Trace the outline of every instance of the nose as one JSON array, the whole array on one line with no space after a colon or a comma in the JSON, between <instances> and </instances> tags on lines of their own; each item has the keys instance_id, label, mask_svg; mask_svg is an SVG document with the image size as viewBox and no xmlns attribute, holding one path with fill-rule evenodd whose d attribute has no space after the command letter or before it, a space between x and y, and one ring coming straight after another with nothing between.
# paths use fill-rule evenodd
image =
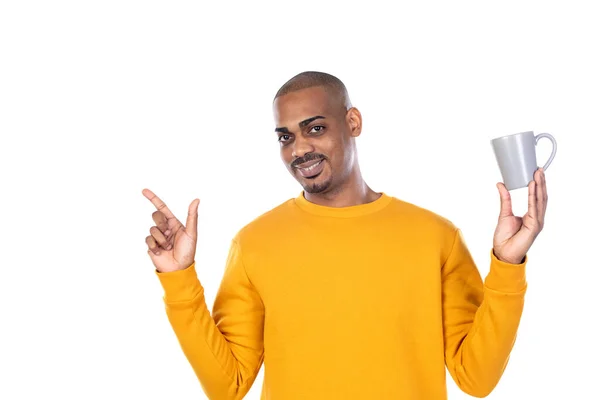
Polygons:
<instances>
[{"instance_id":1,"label":"nose","mask_svg":"<svg viewBox=\"0 0 600 400\"><path fill-rule=\"evenodd\" d=\"M314 146L306 139L299 135L295 139L293 144L292 155L294 158L298 158L303 157L307 153L314 152Z\"/></svg>"}]
</instances>

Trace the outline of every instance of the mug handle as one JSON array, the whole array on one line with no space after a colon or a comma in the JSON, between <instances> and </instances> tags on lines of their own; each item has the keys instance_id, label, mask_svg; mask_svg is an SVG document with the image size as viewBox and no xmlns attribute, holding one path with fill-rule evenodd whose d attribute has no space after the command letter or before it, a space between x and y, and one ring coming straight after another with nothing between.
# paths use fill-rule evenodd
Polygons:
<instances>
[{"instance_id":1,"label":"mug handle","mask_svg":"<svg viewBox=\"0 0 600 400\"><path fill-rule=\"evenodd\" d=\"M549 158L543 167L543 170L546 171L546 170L549 166L553 160L555 156L557 148L557 143L555 139L551 134L547 133L540 133L542 134L535 135L535 141L536 147L539 140L539 139L544 138L551 140L552 144L552 150L551 154Z\"/></svg>"}]
</instances>

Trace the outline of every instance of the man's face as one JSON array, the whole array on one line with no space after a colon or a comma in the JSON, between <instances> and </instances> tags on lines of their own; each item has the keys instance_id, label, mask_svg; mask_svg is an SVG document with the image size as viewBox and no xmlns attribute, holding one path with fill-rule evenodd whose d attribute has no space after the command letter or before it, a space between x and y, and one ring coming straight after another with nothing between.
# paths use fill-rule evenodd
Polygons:
<instances>
[{"instance_id":1,"label":"man's face","mask_svg":"<svg viewBox=\"0 0 600 400\"><path fill-rule=\"evenodd\" d=\"M340 101L326 92L324 88L317 86L292 92L277 98L273 104L277 138L280 144L281 158L289 171L308 193L324 193L337 187L347 179L352 169L354 153L352 137L357 135L352 129L345 107Z\"/></svg>"}]
</instances>

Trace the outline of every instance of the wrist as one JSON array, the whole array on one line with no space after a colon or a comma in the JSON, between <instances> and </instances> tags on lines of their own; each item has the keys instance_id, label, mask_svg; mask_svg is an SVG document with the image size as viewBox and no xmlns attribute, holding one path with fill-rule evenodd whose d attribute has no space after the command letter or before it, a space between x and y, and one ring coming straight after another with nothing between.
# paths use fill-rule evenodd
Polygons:
<instances>
[{"instance_id":1,"label":"wrist","mask_svg":"<svg viewBox=\"0 0 600 400\"><path fill-rule=\"evenodd\" d=\"M527 286L525 274L527 260L526 256L524 262L520 264L511 263L500 259L495 255L493 251L490 251L491 261L490 270L485 280L485 287L492 291L489 293L515 294L519 294L523 293Z\"/></svg>"},{"instance_id":2,"label":"wrist","mask_svg":"<svg viewBox=\"0 0 600 400\"><path fill-rule=\"evenodd\" d=\"M516 264L514 265L522 264L525 260L526 256L524 256L518 259L508 258L503 257L498 255L494 249L493 248L492 253L499 261L501 261L510 264Z\"/></svg>"}]
</instances>

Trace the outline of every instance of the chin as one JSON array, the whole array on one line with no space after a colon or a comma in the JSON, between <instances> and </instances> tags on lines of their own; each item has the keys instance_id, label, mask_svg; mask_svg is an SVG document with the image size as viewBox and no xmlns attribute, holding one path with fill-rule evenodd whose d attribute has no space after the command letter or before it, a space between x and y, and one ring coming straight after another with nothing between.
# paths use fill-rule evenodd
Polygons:
<instances>
[{"instance_id":1,"label":"chin","mask_svg":"<svg viewBox=\"0 0 600 400\"><path fill-rule=\"evenodd\" d=\"M315 179L304 179L300 182L303 187L304 191L308 193L315 194L327 192L331 188L332 178L326 179L322 179L320 176Z\"/></svg>"}]
</instances>

